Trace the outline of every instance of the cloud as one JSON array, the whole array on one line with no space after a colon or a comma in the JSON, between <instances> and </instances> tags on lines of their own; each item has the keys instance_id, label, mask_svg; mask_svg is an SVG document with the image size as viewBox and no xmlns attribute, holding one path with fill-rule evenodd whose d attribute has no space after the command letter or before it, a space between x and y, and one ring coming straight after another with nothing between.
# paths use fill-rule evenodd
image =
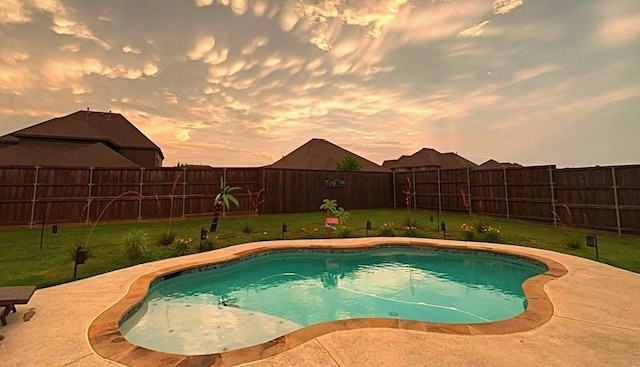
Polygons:
<instances>
[{"instance_id":1,"label":"cloud","mask_svg":"<svg viewBox=\"0 0 640 367\"><path fill-rule=\"evenodd\" d=\"M71 44L66 44L59 46L58 45L58 49L64 52L71 52L75 53L80 51L81 49L80 45L76 43L69 43Z\"/></svg>"},{"instance_id":2,"label":"cloud","mask_svg":"<svg viewBox=\"0 0 640 367\"><path fill-rule=\"evenodd\" d=\"M485 26L486 26L491 22L487 20L482 22L478 24L464 29L458 33L458 36L463 37L472 38L480 36L483 32Z\"/></svg>"},{"instance_id":3,"label":"cloud","mask_svg":"<svg viewBox=\"0 0 640 367\"><path fill-rule=\"evenodd\" d=\"M141 54L141 50L136 48L132 48L131 46L127 45L126 45L122 47L122 51L125 53L140 54Z\"/></svg>"},{"instance_id":4,"label":"cloud","mask_svg":"<svg viewBox=\"0 0 640 367\"><path fill-rule=\"evenodd\" d=\"M246 46L241 50L241 54L245 55L249 55L254 53L257 49L264 46L269 42L269 38L264 36L263 36L255 38L251 42L251 43Z\"/></svg>"},{"instance_id":5,"label":"cloud","mask_svg":"<svg viewBox=\"0 0 640 367\"><path fill-rule=\"evenodd\" d=\"M196 43L192 49L187 53L188 57L192 60L199 60L203 58L212 50L215 45L216 39L212 36L207 36L197 39Z\"/></svg>"},{"instance_id":6,"label":"cloud","mask_svg":"<svg viewBox=\"0 0 640 367\"><path fill-rule=\"evenodd\" d=\"M0 3L0 24L22 24L31 22L31 11L25 8L24 3L19 0L2 0Z\"/></svg>"},{"instance_id":7,"label":"cloud","mask_svg":"<svg viewBox=\"0 0 640 367\"><path fill-rule=\"evenodd\" d=\"M212 5L212 4L214 0L195 0L196 6L199 7L203 7Z\"/></svg>"},{"instance_id":8,"label":"cloud","mask_svg":"<svg viewBox=\"0 0 640 367\"><path fill-rule=\"evenodd\" d=\"M493 14L506 14L523 5L523 0L495 0L492 4Z\"/></svg>"},{"instance_id":9,"label":"cloud","mask_svg":"<svg viewBox=\"0 0 640 367\"><path fill-rule=\"evenodd\" d=\"M248 9L248 4L247 0L231 0L231 1L230 5L233 12L238 15L243 15Z\"/></svg>"},{"instance_id":10,"label":"cloud","mask_svg":"<svg viewBox=\"0 0 640 367\"><path fill-rule=\"evenodd\" d=\"M613 2L609 3L603 3L600 13L602 14L602 20L596 33L596 42L606 47L619 47L634 41L640 39L640 8L635 8L628 3L622 2Z\"/></svg>"}]
</instances>

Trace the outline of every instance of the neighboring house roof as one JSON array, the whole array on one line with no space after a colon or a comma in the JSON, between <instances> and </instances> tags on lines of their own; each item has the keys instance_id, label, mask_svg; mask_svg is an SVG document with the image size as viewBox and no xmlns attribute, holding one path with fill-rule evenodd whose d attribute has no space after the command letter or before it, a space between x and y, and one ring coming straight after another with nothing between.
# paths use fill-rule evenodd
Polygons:
<instances>
[{"instance_id":1,"label":"neighboring house roof","mask_svg":"<svg viewBox=\"0 0 640 367\"><path fill-rule=\"evenodd\" d=\"M347 155L352 155L362 166L361 171L385 172L389 172L388 168L384 168L377 164L340 147L326 140L314 138L296 149L271 165L266 166L270 168L310 169L321 170L335 170L336 163L340 161Z\"/></svg>"},{"instance_id":2,"label":"neighboring house roof","mask_svg":"<svg viewBox=\"0 0 640 367\"><path fill-rule=\"evenodd\" d=\"M102 143L96 143L88 145L68 143L36 142L25 142L0 149L0 166L5 165L75 166L114 167L139 167L139 165L133 162Z\"/></svg>"},{"instance_id":3,"label":"neighboring house roof","mask_svg":"<svg viewBox=\"0 0 640 367\"><path fill-rule=\"evenodd\" d=\"M519 164L515 163L500 163L492 159L491 159L487 161L478 166L478 169L487 169L485 170L493 169L514 168L522 168L523 166Z\"/></svg>"},{"instance_id":4,"label":"neighboring house roof","mask_svg":"<svg viewBox=\"0 0 640 367\"><path fill-rule=\"evenodd\" d=\"M413 168L428 169L457 169L469 167L474 168L478 165L454 153L449 152L443 154L434 149L428 148L423 148L412 155L408 156L404 155L396 160L385 161L383 166L392 169L409 169Z\"/></svg>"},{"instance_id":5,"label":"neighboring house roof","mask_svg":"<svg viewBox=\"0 0 640 367\"><path fill-rule=\"evenodd\" d=\"M51 119L0 137L0 142L10 142L11 136L14 143L16 138L38 138L93 141L106 143L118 148L156 149L164 160L164 157L160 148L123 116L118 113L90 111L78 111L69 115Z\"/></svg>"}]
</instances>

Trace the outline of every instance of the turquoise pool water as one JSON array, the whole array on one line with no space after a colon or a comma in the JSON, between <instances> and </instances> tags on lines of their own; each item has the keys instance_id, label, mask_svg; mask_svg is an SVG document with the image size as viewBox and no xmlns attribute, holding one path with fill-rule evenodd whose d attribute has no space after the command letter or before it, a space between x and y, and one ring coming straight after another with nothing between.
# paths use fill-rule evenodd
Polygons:
<instances>
[{"instance_id":1,"label":"turquoise pool water","mask_svg":"<svg viewBox=\"0 0 640 367\"><path fill-rule=\"evenodd\" d=\"M527 305L521 284L527 279L547 270L543 265L519 258L489 253L397 246L345 252L311 251L274 252L257 256L220 267L181 274L154 283L140 308L121 323L121 331L130 342L151 349L180 354L214 353L262 343L302 327L331 320L368 317L393 318L450 323L480 323L507 319L522 313Z\"/></svg>"}]
</instances>

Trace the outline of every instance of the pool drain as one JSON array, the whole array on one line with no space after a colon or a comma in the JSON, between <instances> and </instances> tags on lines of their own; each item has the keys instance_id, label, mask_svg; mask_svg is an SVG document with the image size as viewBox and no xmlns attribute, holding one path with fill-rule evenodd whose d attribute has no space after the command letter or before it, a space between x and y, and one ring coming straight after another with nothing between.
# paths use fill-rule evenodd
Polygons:
<instances>
[{"instance_id":1,"label":"pool drain","mask_svg":"<svg viewBox=\"0 0 640 367\"><path fill-rule=\"evenodd\" d=\"M399 313L395 311L391 311L390 310L389 315L393 317L399 316Z\"/></svg>"}]
</instances>

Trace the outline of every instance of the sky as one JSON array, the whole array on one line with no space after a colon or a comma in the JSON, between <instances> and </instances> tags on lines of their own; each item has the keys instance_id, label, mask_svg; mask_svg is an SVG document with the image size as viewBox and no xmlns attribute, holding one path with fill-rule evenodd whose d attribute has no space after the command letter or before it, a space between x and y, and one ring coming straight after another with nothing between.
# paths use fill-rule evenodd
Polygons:
<instances>
[{"instance_id":1,"label":"sky","mask_svg":"<svg viewBox=\"0 0 640 367\"><path fill-rule=\"evenodd\" d=\"M221 166L258 166L270 164L314 137L325 139L377 163L428 147L444 152L455 152L479 164L489 159L526 165L556 164L560 167L629 164L640 164L640 0L133 0L0 0L0 135L80 110L111 111L123 114L163 150L165 167L181 163Z\"/></svg>"}]
</instances>

